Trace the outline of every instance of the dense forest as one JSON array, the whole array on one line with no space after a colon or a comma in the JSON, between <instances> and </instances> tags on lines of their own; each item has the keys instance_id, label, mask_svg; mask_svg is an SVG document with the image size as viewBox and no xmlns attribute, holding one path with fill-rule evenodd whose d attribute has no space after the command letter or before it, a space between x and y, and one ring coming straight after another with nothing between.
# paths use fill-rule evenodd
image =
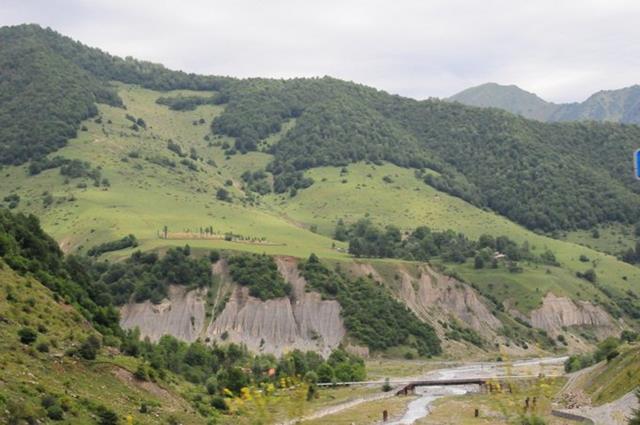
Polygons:
<instances>
[{"instance_id":1,"label":"dense forest","mask_svg":"<svg viewBox=\"0 0 640 425\"><path fill-rule=\"evenodd\" d=\"M34 25L0 28L0 164L20 164L30 160L39 160L62 146L74 135L82 120L96 113L96 101L120 106L120 100L108 81L116 80L157 90L188 89L209 91L210 95L177 97L163 96L157 101L177 110L191 109L202 103L225 103L224 111L211 122L212 133L234 137L236 146L228 146L227 154L264 150L274 155L266 171L273 173L273 188L276 193L296 192L314 183L302 173L307 169L325 165L342 166L355 161L388 162L415 169L417 178L441 190L480 206L489 208L533 230L548 232L559 230L587 229L604 222L637 223L640 219L640 187L632 177L630 157L640 138L640 127L608 123L543 123L522 118L494 109L481 109L433 99L419 101L392 95L364 86L327 77L289 80L251 79L240 80L224 77L200 76L169 70L157 64L115 57ZM295 119L295 124L272 145L262 143L267 137L281 131L284 124ZM256 191L266 193L266 185L260 184ZM42 169L42 162L32 168Z\"/></svg>"},{"instance_id":2,"label":"dense forest","mask_svg":"<svg viewBox=\"0 0 640 425\"><path fill-rule=\"evenodd\" d=\"M300 271L312 288L318 291L328 298L337 299L341 306L345 326L351 335L373 350L381 350L400 345L404 345L414 348L421 357L441 354L440 342L433 328L429 325L420 321L405 305L398 301L382 286L367 278L351 279L339 271L332 271L313 254L308 259L299 264Z\"/></svg>"}]
</instances>

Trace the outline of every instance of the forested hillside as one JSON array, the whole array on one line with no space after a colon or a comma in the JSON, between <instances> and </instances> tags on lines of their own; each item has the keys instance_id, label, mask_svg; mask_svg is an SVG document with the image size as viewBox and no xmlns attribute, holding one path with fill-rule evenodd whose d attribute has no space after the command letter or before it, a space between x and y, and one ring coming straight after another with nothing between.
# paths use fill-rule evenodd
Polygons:
<instances>
[{"instance_id":1,"label":"forested hillside","mask_svg":"<svg viewBox=\"0 0 640 425\"><path fill-rule=\"evenodd\" d=\"M314 183L303 175L304 170L324 165L343 166L356 161L387 162L416 170L417 177L438 189L462 198L478 206L490 208L531 229L544 231L586 229L605 222L636 223L640 217L640 191L626 164L640 137L640 129L634 126L588 123L547 124L526 120L500 111L474 108L437 100L418 101L391 95L371 88L330 78L279 80L258 79L240 80L218 77L206 77L167 70L159 65L114 57L35 26L2 28L0 32L3 80L0 86L1 161L6 164L38 159L62 146L78 129L80 120L95 114L95 101L119 105L120 100L108 83L113 80L161 90L176 89L202 89L213 94L207 98L157 99L179 110L192 109L199 104L223 104L223 110L211 123L212 133L233 138L235 144L225 147L228 156L258 150L271 153L274 157L265 170L272 173L275 193L293 193ZM267 143L269 137L280 132L289 122L295 122L273 142ZM64 101L60 102L60 87L66 87Z\"/></svg>"}]
</instances>

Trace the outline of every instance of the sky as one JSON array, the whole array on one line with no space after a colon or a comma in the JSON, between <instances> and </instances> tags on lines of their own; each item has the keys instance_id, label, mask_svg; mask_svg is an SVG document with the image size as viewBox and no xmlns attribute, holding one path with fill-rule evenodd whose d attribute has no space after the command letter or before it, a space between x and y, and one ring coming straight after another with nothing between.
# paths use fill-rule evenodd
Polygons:
<instances>
[{"instance_id":1,"label":"sky","mask_svg":"<svg viewBox=\"0 0 640 425\"><path fill-rule=\"evenodd\" d=\"M170 68L204 74L284 78L328 75L372 86L393 93L420 99L450 96L466 88L487 82L517 85L550 101L561 102L582 101L596 91L640 84L640 0L535 0L385 0L320 0L0 0L0 25L36 23L113 54L158 62Z\"/></svg>"}]
</instances>

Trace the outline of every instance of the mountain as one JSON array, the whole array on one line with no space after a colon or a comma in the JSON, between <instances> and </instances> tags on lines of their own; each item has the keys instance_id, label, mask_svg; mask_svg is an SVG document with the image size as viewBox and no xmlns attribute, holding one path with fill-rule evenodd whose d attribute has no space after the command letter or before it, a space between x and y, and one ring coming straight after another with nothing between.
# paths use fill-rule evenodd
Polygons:
<instances>
[{"instance_id":1,"label":"mountain","mask_svg":"<svg viewBox=\"0 0 640 425\"><path fill-rule=\"evenodd\" d=\"M472 106L483 107L492 107L502 109L527 118L543 121L548 121L557 109L557 105L547 102L534 94L521 89L514 85L500 85L496 83L487 83L466 89L448 98L448 100L453 101Z\"/></svg>"},{"instance_id":2,"label":"mountain","mask_svg":"<svg viewBox=\"0 0 640 425\"><path fill-rule=\"evenodd\" d=\"M587 120L617 122L632 124L636 124L640 123L640 86L635 85L630 87L615 90L601 91L592 95L586 100L580 103L566 104L559 107L551 117L551 120L558 121L582 121Z\"/></svg>"},{"instance_id":3,"label":"mountain","mask_svg":"<svg viewBox=\"0 0 640 425\"><path fill-rule=\"evenodd\" d=\"M640 134L639 128L611 123L542 123L498 111L436 100L417 101L330 77L284 80L231 78L188 74L132 59L120 59L34 25L0 28L3 79L0 114L7 124L0 135L4 179L0 183L1 204L17 211L36 214L64 251L87 260L95 296L121 314L119 324L158 341L167 333L190 343L234 341L266 353L281 354L291 347L312 348L326 356L341 343L361 353L399 352L411 356L491 351L491 340L515 352L576 350L619 331L616 318L635 323L638 307L635 283L640 279L640 269L598 250L599 241L618 240L634 246L631 225L639 221L640 203L636 181L622 167ZM590 247L559 240L565 234L602 232L602 238L589 238ZM61 80L57 81L23 58L42 58ZM219 251L215 270L207 261L212 251ZM59 107L60 83L70 87ZM338 238L338 222L348 231ZM244 258L241 253L265 254ZM36 97L27 88L38 87Z\"/></svg>"},{"instance_id":4,"label":"mountain","mask_svg":"<svg viewBox=\"0 0 640 425\"><path fill-rule=\"evenodd\" d=\"M616 90L601 91L594 94L584 101L578 103L556 104L544 100L514 85L505 86L494 83L487 83L478 86L466 89L459 93L448 98L449 101L453 101L472 106L498 108L531 119L548 122L591 121L636 124L640 123L640 86L636 85Z\"/></svg>"}]
</instances>

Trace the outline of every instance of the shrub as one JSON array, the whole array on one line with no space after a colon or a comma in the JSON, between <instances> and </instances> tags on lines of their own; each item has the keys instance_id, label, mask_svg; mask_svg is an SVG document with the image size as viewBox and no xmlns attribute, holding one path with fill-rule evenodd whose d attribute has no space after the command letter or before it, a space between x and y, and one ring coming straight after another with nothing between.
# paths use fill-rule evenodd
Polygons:
<instances>
[{"instance_id":1,"label":"shrub","mask_svg":"<svg viewBox=\"0 0 640 425\"><path fill-rule=\"evenodd\" d=\"M227 411L228 407L223 397L219 396L213 396L211 400L211 406L218 410L223 411Z\"/></svg>"},{"instance_id":2,"label":"shrub","mask_svg":"<svg viewBox=\"0 0 640 425\"><path fill-rule=\"evenodd\" d=\"M34 330L28 327L23 327L18 331L18 335L20 339L20 341L24 344L29 345L36 341L37 337L37 332Z\"/></svg>"},{"instance_id":3,"label":"shrub","mask_svg":"<svg viewBox=\"0 0 640 425\"><path fill-rule=\"evenodd\" d=\"M134 376L137 380L142 381L146 381L148 380L148 376L146 367L145 367L144 363L140 363L134 373Z\"/></svg>"},{"instance_id":4,"label":"shrub","mask_svg":"<svg viewBox=\"0 0 640 425\"><path fill-rule=\"evenodd\" d=\"M109 409L104 406L99 406L97 410L97 414L99 421L99 425L118 425L119 420L117 414L113 411Z\"/></svg>"},{"instance_id":5,"label":"shrub","mask_svg":"<svg viewBox=\"0 0 640 425\"><path fill-rule=\"evenodd\" d=\"M46 409L48 417L53 420L60 420L64 419L64 412L62 408L59 404L54 404Z\"/></svg>"},{"instance_id":6,"label":"shrub","mask_svg":"<svg viewBox=\"0 0 640 425\"><path fill-rule=\"evenodd\" d=\"M100 341L95 335L91 335L82 343L78 350L79 355L83 358L87 360L94 360L101 345Z\"/></svg>"}]
</instances>

